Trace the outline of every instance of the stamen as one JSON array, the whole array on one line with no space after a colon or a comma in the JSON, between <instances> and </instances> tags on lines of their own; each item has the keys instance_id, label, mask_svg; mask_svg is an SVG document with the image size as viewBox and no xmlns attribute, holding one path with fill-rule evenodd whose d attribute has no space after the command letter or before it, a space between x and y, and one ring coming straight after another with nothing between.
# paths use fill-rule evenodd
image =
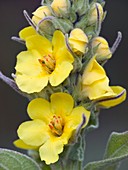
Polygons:
<instances>
[{"instance_id":1,"label":"stamen","mask_svg":"<svg viewBox=\"0 0 128 170\"><path fill-rule=\"evenodd\" d=\"M63 132L64 123L63 122L62 118L59 116L54 115L52 121L51 120L49 124L49 128L50 128L52 133L58 136L61 136Z\"/></svg>"},{"instance_id":2,"label":"stamen","mask_svg":"<svg viewBox=\"0 0 128 170\"><path fill-rule=\"evenodd\" d=\"M47 73L50 74L51 72L49 68L47 66L43 60L39 59L38 60L39 62Z\"/></svg>"},{"instance_id":3,"label":"stamen","mask_svg":"<svg viewBox=\"0 0 128 170\"><path fill-rule=\"evenodd\" d=\"M54 70L55 65L55 61L56 60L52 59L51 55L46 55L48 56L44 56L44 61L47 66L52 70Z\"/></svg>"},{"instance_id":4,"label":"stamen","mask_svg":"<svg viewBox=\"0 0 128 170\"><path fill-rule=\"evenodd\" d=\"M47 73L51 74L55 67L55 61L53 56L49 54L49 55L43 57L43 59L38 59L39 63L40 63Z\"/></svg>"}]
</instances>

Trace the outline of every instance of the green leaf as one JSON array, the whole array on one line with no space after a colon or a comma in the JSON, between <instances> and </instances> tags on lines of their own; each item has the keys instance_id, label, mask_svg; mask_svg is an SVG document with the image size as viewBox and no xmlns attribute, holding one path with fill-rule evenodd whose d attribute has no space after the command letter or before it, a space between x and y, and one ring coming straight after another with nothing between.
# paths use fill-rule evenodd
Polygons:
<instances>
[{"instance_id":1,"label":"green leaf","mask_svg":"<svg viewBox=\"0 0 128 170\"><path fill-rule=\"evenodd\" d=\"M126 154L128 154L128 132L121 133L117 133L113 132L110 137L108 142L105 154L104 158L105 156L105 158L112 157L116 157Z\"/></svg>"},{"instance_id":2,"label":"green leaf","mask_svg":"<svg viewBox=\"0 0 128 170\"><path fill-rule=\"evenodd\" d=\"M19 153L18 152L6 149L1 149L0 147L0 170L41 170L37 163L34 160L27 156L23 154Z\"/></svg>"},{"instance_id":3,"label":"green leaf","mask_svg":"<svg viewBox=\"0 0 128 170\"><path fill-rule=\"evenodd\" d=\"M105 153L104 159L103 160L89 163L85 166L84 170L104 170L102 169L107 170L116 170L119 166L121 161L124 159L128 158L128 132L121 133L117 133L113 132L110 136L110 138L109 138Z\"/></svg>"}]
</instances>

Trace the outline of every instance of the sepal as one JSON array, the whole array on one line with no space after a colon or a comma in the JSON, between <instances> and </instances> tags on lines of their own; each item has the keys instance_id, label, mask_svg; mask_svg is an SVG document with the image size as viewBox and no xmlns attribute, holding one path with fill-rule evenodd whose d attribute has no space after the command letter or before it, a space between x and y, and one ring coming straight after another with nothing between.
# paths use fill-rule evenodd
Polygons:
<instances>
[{"instance_id":1,"label":"sepal","mask_svg":"<svg viewBox=\"0 0 128 170\"><path fill-rule=\"evenodd\" d=\"M79 0L74 0L72 7L72 8L75 12L76 13L80 16L81 16L86 13L89 8L89 0L81 0L77 1Z\"/></svg>"}]
</instances>

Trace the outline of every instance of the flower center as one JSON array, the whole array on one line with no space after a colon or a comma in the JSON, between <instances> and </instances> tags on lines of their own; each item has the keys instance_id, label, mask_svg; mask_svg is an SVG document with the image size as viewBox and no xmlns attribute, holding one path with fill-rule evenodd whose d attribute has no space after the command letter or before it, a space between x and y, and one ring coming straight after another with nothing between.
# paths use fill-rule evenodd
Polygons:
<instances>
[{"instance_id":1,"label":"flower center","mask_svg":"<svg viewBox=\"0 0 128 170\"><path fill-rule=\"evenodd\" d=\"M54 115L52 119L52 121L50 121L49 126L51 130L51 131L54 135L61 136L63 132L64 123L62 118L59 116Z\"/></svg>"},{"instance_id":2,"label":"flower center","mask_svg":"<svg viewBox=\"0 0 128 170\"><path fill-rule=\"evenodd\" d=\"M46 72L50 74L54 71L55 67L55 60L53 56L49 54L45 56L44 55L43 59L38 59L39 63L42 65Z\"/></svg>"}]
</instances>

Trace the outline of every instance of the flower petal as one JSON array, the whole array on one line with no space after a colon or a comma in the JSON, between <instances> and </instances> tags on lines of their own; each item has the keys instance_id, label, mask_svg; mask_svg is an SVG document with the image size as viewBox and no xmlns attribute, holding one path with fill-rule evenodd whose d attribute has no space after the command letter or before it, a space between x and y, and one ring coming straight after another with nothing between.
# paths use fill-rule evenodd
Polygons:
<instances>
[{"instance_id":1,"label":"flower petal","mask_svg":"<svg viewBox=\"0 0 128 170\"><path fill-rule=\"evenodd\" d=\"M23 29L19 32L19 35L21 39L25 40L29 37L33 35L36 35L37 33L35 29L31 26L30 26L28 27L27 27Z\"/></svg>"},{"instance_id":2,"label":"flower petal","mask_svg":"<svg viewBox=\"0 0 128 170\"><path fill-rule=\"evenodd\" d=\"M40 20L47 16L50 16L51 14L51 13L48 7L46 6L40 6L40 7L36 9L37 10L32 13L35 17L41 18L40 19ZM33 20L33 19L32 18L32 20Z\"/></svg>"},{"instance_id":3,"label":"flower petal","mask_svg":"<svg viewBox=\"0 0 128 170\"><path fill-rule=\"evenodd\" d=\"M53 37L52 41L53 47L53 54L55 58L58 62L63 61L70 61L68 62L73 63L74 59L70 52L68 50L66 44L65 38L62 32L60 31L55 31Z\"/></svg>"},{"instance_id":4,"label":"flower petal","mask_svg":"<svg viewBox=\"0 0 128 170\"><path fill-rule=\"evenodd\" d=\"M64 145L68 144L69 139L71 138L73 133L74 133L74 127L70 126L70 122L66 122L64 126L63 133L61 136L61 140L63 140ZM66 120L65 118L65 121L68 121L68 119Z\"/></svg>"},{"instance_id":5,"label":"flower petal","mask_svg":"<svg viewBox=\"0 0 128 170\"><path fill-rule=\"evenodd\" d=\"M30 50L32 51L24 51L18 54L17 57L17 63L15 68L16 70L17 71L23 74L33 76L40 75L38 74L43 73L43 70L41 65L38 60L41 59L41 54L39 53L35 50Z\"/></svg>"},{"instance_id":6,"label":"flower petal","mask_svg":"<svg viewBox=\"0 0 128 170\"><path fill-rule=\"evenodd\" d=\"M59 64L56 64L56 68L55 69L52 73L49 78L50 84L53 86L57 86L63 82L69 75L72 69L73 69L73 65L70 63L65 61Z\"/></svg>"},{"instance_id":7,"label":"flower petal","mask_svg":"<svg viewBox=\"0 0 128 170\"><path fill-rule=\"evenodd\" d=\"M49 120L51 117L50 103L46 100L42 98L37 98L33 100L29 103L27 110L29 115L31 119L40 119L47 123L48 125L49 121Z\"/></svg>"},{"instance_id":8,"label":"flower petal","mask_svg":"<svg viewBox=\"0 0 128 170\"><path fill-rule=\"evenodd\" d=\"M28 145L24 143L21 139L19 139L15 141L14 142L13 144L17 147L23 149L27 149L28 150L33 149L37 149L39 147L35 146L37 147L29 145Z\"/></svg>"},{"instance_id":9,"label":"flower petal","mask_svg":"<svg viewBox=\"0 0 128 170\"><path fill-rule=\"evenodd\" d=\"M26 45L29 50L34 49L36 49L42 56L43 57L45 55L51 54L52 52L52 45L50 41L44 37L38 34L36 35L31 36L26 39Z\"/></svg>"},{"instance_id":10,"label":"flower petal","mask_svg":"<svg viewBox=\"0 0 128 170\"><path fill-rule=\"evenodd\" d=\"M83 119L82 115L84 114L86 118L86 122L83 127L85 127L88 123L90 116L90 112L85 109L84 107L80 106L76 107L75 107L72 112L68 117L67 120L68 118L68 127L72 127L70 128L76 129L81 122L82 122L82 117Z\"/></svg>"},{"instance_id":11,"label":"flower petal","mask_svg":"<svg viewBox=\"0 0 128 170\"><path fill-rule=\"evenodd\" d=\"M63 114L67 115L71 113L72 110L74 105L74 101L71 95L65 93L61 93L61 92L59 93L55 93L51 95L51 108L53 112L54 113L58 115L63 115Z\"/></svg>"},{"instance_id":12,"label":"flower petal","mask_svg":"<svg viewBox=\"0 0 128 170\"><path fill-rule=\"evenodd\" d=\"M40 155L42 162L43 160L47 163L45 164L49 164L57 162L59 158L58 154L59 154L63 151L63 147L64 145L62 141L58 139L56 140L48 140L41 146L39 150Z\"/></svg>"},{"instance_id":13,"label":"flower petal","mask_svg":"<svg viewBox=\"0 0 128 170\"><path fill-rule=\"evenodd\" d=\"M82 78L83 80L83 84L85 85L89 85L93 83L98 80L102 79L106 77L106 74L102 66L95 60L95 55L89 62L86 67L83 74Z\"/></svg>"},{"instance_id":14,"label":"flower petal","mask_svg":"<svg viewBox=\"0 0 128 170\"><path fill-rule=\"evenodd\" d=\"M103 99L100 101L99 101L98 105L105 108L109 108L117 105L123 102L126 98L126 91L123 87L119 86L110 86L115 94L117 95L115 96L110 98L110 97Z\"/></svg>"},{"instance_id":15,"label":"flower petal","mask_svg":"<svg viewBox=\"0 0 128 170\"><path fill-rule=\"evenodd\" d=\"M74 40L70 39L69 44L70 42L70 46L71 46L73 51L76 52L81 51L79 52L85 53L86 46L84 42L76 40Z\"/></svg>"},{"instance_id":16,"label":"flower petal","mask_svg":"<svg viewBox=\"0 0 128 170\"><path fill-rule=\"evenodd\" d=\"M16 73L16 80L15 78L16 83L21 91L28 93L40 92L46 85L47 87L48 81L48 76L41 76L43 75L33 76L25 75L20 73Z\"/></svg>"},{"instance_id":17,"label":"flower petal","mask_svg":"<svg viewBox=\"0 0 128 170\"><path fill-rule=\"evenodd\" d=\"M20 90L21 90L28 93L39 92L47 85L48 81L48 75L46 71L45 71L39 62L39 60L41 57L40 52L39 54L36 50L32 50L30 51L25 51L20 53L17 57L17 63L15 68L17 72L16 71L16 76L15 80Z\"/></svg>"},{"instance_id":18,"label":"flower petal","mask_svg":"<svg viewBox=\"0 0 128 170\"><path fill-rule=\"evenodd\" d=\"M84 32L84 31L79 28L76 28L72 30L70 34L69 40L75 40L79 42L84 42L82 43L87 42L88 44L88 38Z\"/></svg>"},{"instance_id":19,"label":"flower petal","mask_svg":"<svg viewBox=\"0 0 128 170\"><path fill-rule=\"evenodd\" d=\"M109 85L109 80L106 76L106 78L104 78L100 80L96 81L93 83L89 85L83 85L83 88L82 93L84 97L89 97L90 100L96 100L108 97L112 97L116 95L115 94Z\"/></svg>"},{"instance_id":20,"label":"flower petal","mask_svg":"<svg viewBox=\"0 0 128 170\"><path fill-rule=\"evenodd\" d=\"M68 8L68 2L65 0L60 0L62 1L58 0L53 0L53 3L52 1L51 6L53 10L56 14L57 15L61 16L61 11L66 12Z\"/></svg>"},{"instance_id":21,"label":"flower petal","mask_svg":"<svg viewBox=\"0 0 128 170\"><path fill-rule=\"evenodd\" d=\"M45 142L49 137L47 132L47 128L48 128L44 122L40 120L32 120L34 121L29 121L22 123L19 127L17 133L18 131L18 135L21 140L28 145L37 146L39 146Z\"/></svg>"}]
</instances>

